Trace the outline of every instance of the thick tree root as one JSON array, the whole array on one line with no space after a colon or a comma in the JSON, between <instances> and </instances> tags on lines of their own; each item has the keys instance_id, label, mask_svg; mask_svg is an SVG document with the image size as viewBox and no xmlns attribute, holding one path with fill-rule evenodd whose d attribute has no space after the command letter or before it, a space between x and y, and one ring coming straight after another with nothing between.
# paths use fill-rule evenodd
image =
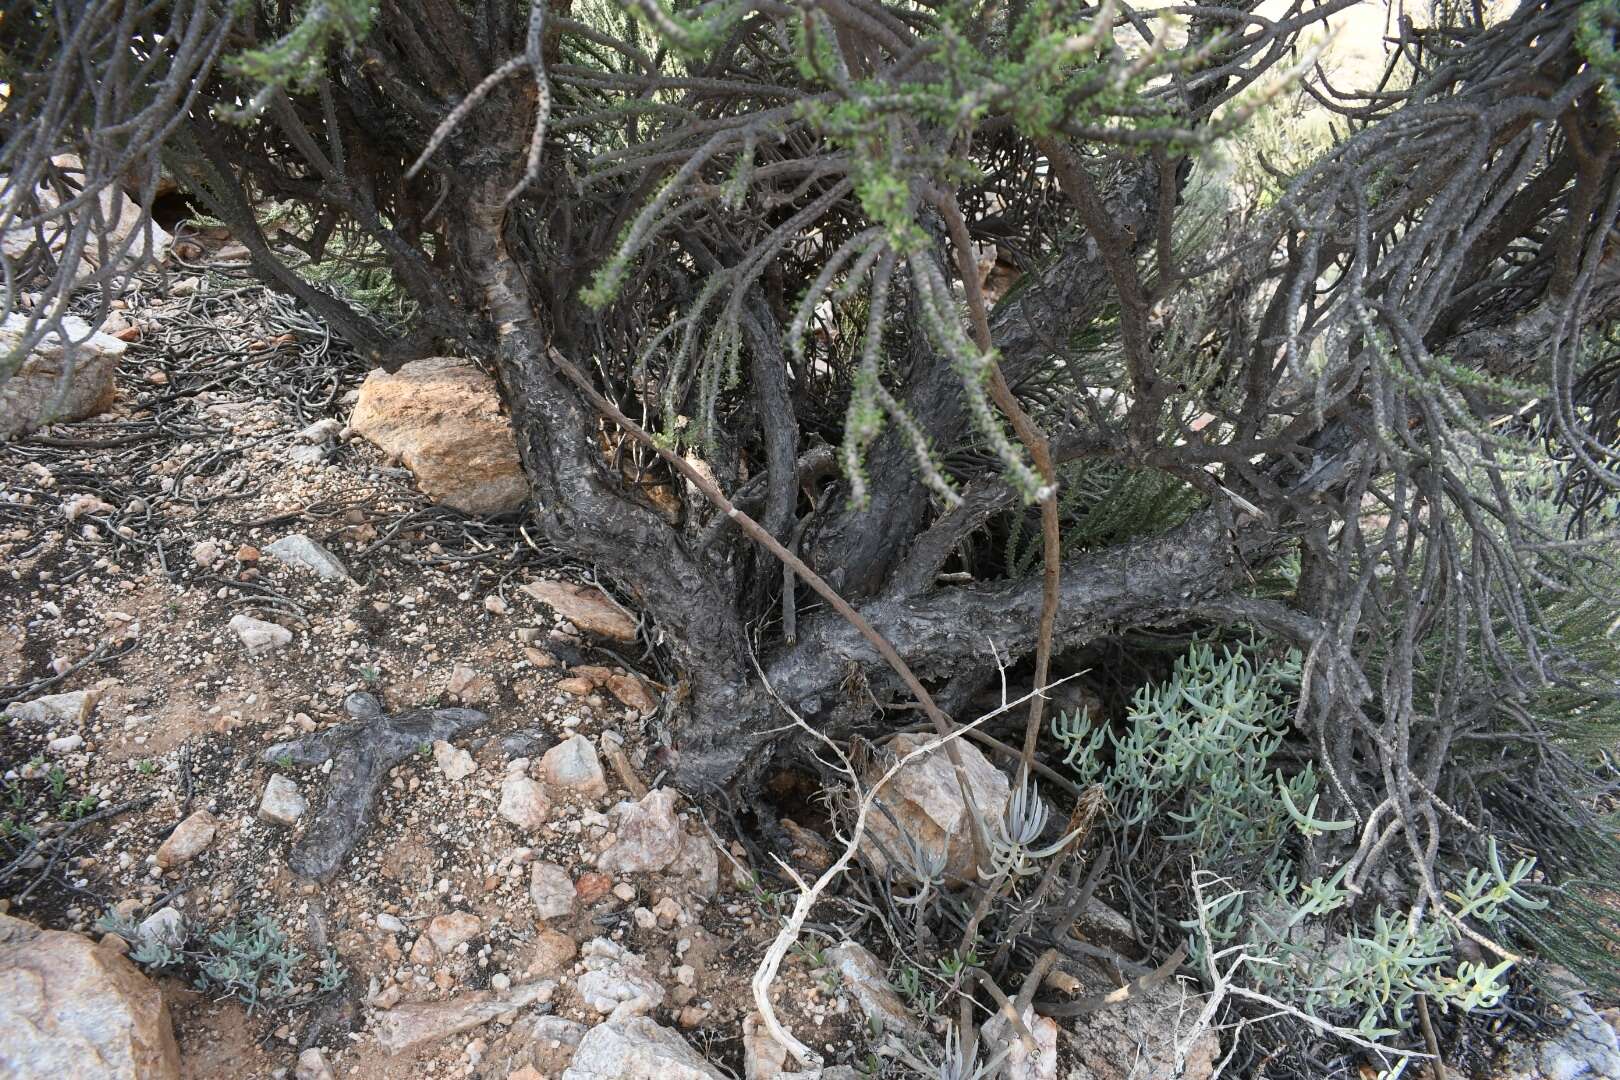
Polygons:
<instances>
[{"instance_id":1,"label":"thick tree root","mask_svg":"<svg viewBox=\"0 0 1620 1080\"><path fill-rule=\"evenodd\" d=\"M376 697L358 692L345 700L345 710L356 720L319 733L269 746L260 757L266 763L314 766L333 761L325 800L287 858L290 868L301 877L324 882L332 877L371 824L376 797L390 769L438 739L450 740L488 721L488 713L462 708L418 709L387 717Z\"/></svg>"}]
</instances>

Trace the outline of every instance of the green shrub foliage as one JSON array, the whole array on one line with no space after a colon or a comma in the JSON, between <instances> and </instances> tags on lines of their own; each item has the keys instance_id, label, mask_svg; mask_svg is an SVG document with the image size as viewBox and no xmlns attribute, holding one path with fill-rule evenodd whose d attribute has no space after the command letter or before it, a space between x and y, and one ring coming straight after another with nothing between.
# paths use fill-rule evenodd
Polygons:
<instances>
[{"instance_id":1,"label":"green shrub foliage","mask_svg":"<svg viewBox=\"0 0 1620 1080\"><path fill-rule=\"evenodd\" d=\"M1200 643L1177 660L1170 678L1139 690L1118 730L1073 713L1053 720L1053 734L1068 748L1067 762L1084 784L1101 786L1110 807L1109 831L1137 867L1168 858L1184 883L1202 873L1210 886L1194 890L1185 920L1190 954L1202 969L1211 949L1234 977L1334 1026L1352 1028L1367 1039L1387 1038L1408 1029L1416 995L1465 1011L1499 1002L1512 960L1488 963L1458 958L1457 923L1421 909L1400 911L1358 904L1344 884L1349 865L1321 865L1309 841L1354 828L1351 820L1325 820L1318 815L1320 781L1312 763L1291 767L1281 752L1297 702L1300 655L1258 658L1255 651ZM1545 905L1522 890L1535 871L1533 858L1505 863L1494 839L1487 839L1485 865L1462 870L1450 895L1458 918L1497 927L1511 908L1522 914Z\"/></svg>"}]
</instances>

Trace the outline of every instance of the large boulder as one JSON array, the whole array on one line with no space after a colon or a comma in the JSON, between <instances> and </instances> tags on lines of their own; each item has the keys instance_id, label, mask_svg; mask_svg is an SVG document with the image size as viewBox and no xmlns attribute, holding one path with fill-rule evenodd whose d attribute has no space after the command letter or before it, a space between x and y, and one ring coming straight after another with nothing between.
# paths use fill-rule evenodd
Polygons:
<instances>
[{"instance_id":1,"label":"large boulder","mask_svg":"<svg viewBox=\"0 0 1620 1080\"><path fill-rule=\"evenodd\" d=\"M15 438L52 423L82 419L110 409L116 397L115 376L119 358L126 348L126 342L95 330L78 317L65 316L61 322L68 341L55 332L46 335L25 358L10 379L0 381L0 440ZM28 316L15 312L0 323L0 365L22 345ZM68 370L70 349L72 368Z\"/></svg>"},{"instance_id":2,"label":"large boulder","mask_svg":"<svg viewBox=\"0 0 1620 1080\"><path fill-rule=\"evenodd\" d=\"M591 1029L580 1042L570 1065L562 1074L562 1080L724 1080L724 1075L706 1061L676 1032L648 1018L639 1016L627 1019L610 1020Z\"/></svg>"},{"instance_id":3,"label":"large boulder","mask_svg":"<svg viewBox=\"0 0 1620 1080\"><path fill-rule=\"evenodd\" d=\"M0 1075L15 1080L60 1080L64 1077L95 1077L99 1080L165 1080L179 1077L178 1051L168 1012L159 990L126 958L77 934L42 930L25 921L0 914Z\"/></svg>"},{"instance_id":4,"label":"large boulder","mask_svg":"<svg viewBox=\"0 0 1620 1080\"><path fill-rule=\"evenodd\" d=\"M529 494L509 420L502 413L493 380L468 360L440 357L410 362L393 373L373 371L361 386L349 426L410 469L422 491L437 502L469 514L492 515L521 509Z\"/></svg>"},{"instance_id":5,"label":"large boulder","mask_svg":"<svg viewBox=\"0 0 1620 1080\"><path fill-rule=\"evenodd\" d=\"M946 748L939 747L910 761L880 790L873 810L868 816L862 851L881 869L892 855L904 866L913 858L907 843L915 844L926 861L943 863L946 877L974 881L978 867L973 840L973 818ZM955 743L962 761L973 806L989 828L1002 819L1010 794L1010 782L975 746L960 738ZM901 734L888 743L888 749L901 758L934 740L932 735Z\"/></svg>"}]
</instances>

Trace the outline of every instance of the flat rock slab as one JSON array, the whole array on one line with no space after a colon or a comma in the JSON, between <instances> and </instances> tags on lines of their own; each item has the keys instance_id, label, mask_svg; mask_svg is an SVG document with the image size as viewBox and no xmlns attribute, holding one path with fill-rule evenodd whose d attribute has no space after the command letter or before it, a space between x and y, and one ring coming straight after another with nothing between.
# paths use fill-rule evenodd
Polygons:
<instances>
[{"instance_id":1,"label":"flat rock slab","mask_svg":"<svg viewBox=\"0 0 1620 1080\"><path fill-rule=\"evenodd\" d=\"M333 553L306 535L295 533L281 538L267 545L263 550L281 561L310 571L323 580L337 582L350 581L350 574L344 563Z\"/></svg>"},{"instance_id":2,"label":"flat rock slab","mask_svg":"<svg viewBox=\"0 0 1620 1080\"><path fill-rule=\"evenodd\" d=\"M546 580L528 583L520 587L521 591L545 604L584 633L625 643L635 642L637 635L637 623L624 610L597 589L567 582Z\"/></svg>"},{"instance_id":3,"label":"flat rock slab","mask_svg":"<svg viewBox=\"0 0 1620 1080\"><path fill-rule=\"evenodd\" d=\"M401 1005L380 1014L376 1026L376 1038L382 1048L391 1053L398 1053L469 1031L507 1013L515 1012L533 1003L549 1000L556 984L548 979L514 985L504 996L485 991L471 992L444 1002Z\"/></svg>"},{"instance_id":4,"label":"flat rock slab","mask_svg":"<svg viewBox=\"0 0 1620 1080\"><path fill-rule=\"evenodd\" d=\"M828 962L843 978L868 1020L886 1030L910 1035L919 1034L921 1027L892 985L888 982L884 965L870 952L856 942L846 942L826 952Z\"/></svg>"},{"instance_id":5,"label":"flat rock slab","mask_svg":"<svg viewBox=\"0 0 1620 1080\"><path fill-rule=\"evenodd\" d=\"M4 711L6 716L42 724L60 723L79 724L88 718L95 705L96 695L90 691L76 691L76 692L48 695L26 702L13 704Z\"/></svg>"}]
</instances>

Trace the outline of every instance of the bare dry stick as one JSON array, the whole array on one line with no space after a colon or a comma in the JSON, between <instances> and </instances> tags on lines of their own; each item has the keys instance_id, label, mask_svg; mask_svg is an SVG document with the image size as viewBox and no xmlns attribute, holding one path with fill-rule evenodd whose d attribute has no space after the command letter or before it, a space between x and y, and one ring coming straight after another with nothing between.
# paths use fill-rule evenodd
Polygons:
<instances>
[{"instance_id":1,"label":"bare dry stick","mask_svg":"<svg viewBox=\"0 0 1620 1080\"><path fill-rule=\"evenodd\" d=\"M1047 682L1060 593L1061 575L1061 543L1057 499L1057 482L1048 436L1026 412L1011 391L997 362L991 361L989 391L992 400L1012 424L1015 434L1029 453L1047 491L1041 503L1043 550L1043 593L1035 659L1034 687L1044 687ZM993 350L987 308L971 247L971 239L958 204L953 193L940 193L935 200L950 233L966 295L976 344L987 355ZM1020 781L1030 775L1045 702L1044 696L1038 694L1031 703L1022 750Z\"/></svg>"},{"instance_id":2,"label":"bare dry stick","mask_svg":"<svg viewBox=\"0 0 1620 1080\"><path fill-rule=\"evenodd\" d=\"M742 531L789 567L867 640L911 692L941 736L952 734L954 726L892 645L869 622L812 569L745 512L736 507L712 481L683 458L663 446L595 389L588 379L554 347L549 355L560 371L573 382L597 410L620 426L630 437L652 450L698 489L701 494L736 523ZM972 807L973 801L962 759L953 739L946 747L966 806ZM973 839L977 864L989 866L989 844L982 816L973 812Z\"/></svg>"}]
</instances>

